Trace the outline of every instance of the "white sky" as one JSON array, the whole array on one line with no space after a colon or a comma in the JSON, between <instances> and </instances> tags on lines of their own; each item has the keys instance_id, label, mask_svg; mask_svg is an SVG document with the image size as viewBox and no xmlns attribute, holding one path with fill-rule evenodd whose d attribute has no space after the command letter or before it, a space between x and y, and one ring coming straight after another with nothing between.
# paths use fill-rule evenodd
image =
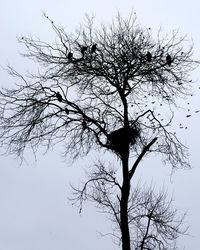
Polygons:
<instances>
[{"instance_id":1,"label":"white sky","mask_svg":"<svg viewBox=\"0 0 200 250\"><path fill-rule=\"evenodd\" d=\"M92 205L86 207L81 217L78 213L78 209L71 206L67 199L69 192L69 182L78 183L82 172L80 162L69 168L60 156L60 149L58 148L44 156L40 154L36 164L28 154L25 162L19 167L19 162L10 157L1 156L0 175L0 250L56 250L78 250L82 249L87 250L101 250L120 249L113 244L109 237L99 237L97 230L107 233L109 229L103 216L96 212ZM185 1L177 0L137 0L133 1L125 0L117 0L85 1L75 0L71 1L63 0L52 1L46 0L19 1L9 0L5 1L1 0L0 9L1 37L0 41L1 57L0 65L4 66L9 62L18 70L23 71L27 69L31 70L31 63L18 55L22 48L17 42L16 36L32 34L49 40L53 40L51 28L42 16L42 11L46 11L49 16L57 23L65 27L70 31L79 25L84 18L85 13L94 14L99 22L108 22L119 10L123 16L129 15L132 9L137 13L138 20L143 26L150 27L156 31L161 26L165 32L178 28L182 34L188 34L193 38L195 49L195 56L199 59L200 37L199 23L200 19L200 3L196 0ZM200 117L196 116L188 121L184 118L184 114L179 114L177 120L186 123L189 130L179 133L183 141L189 147L190 159L193 169L189 171L185 170L176 172L170 183L170 168L163 166L159 160L151 161L149 157L139 168L135 179L151 181L159 186L167 185L169 192L173 193L176 201L176 206L182 211L188 210L187 222L190 226L189 232L192 236L180 240L180 244L187 249L199 250L200 241L199 232L200 218L199 214L200 208L199 194L200 188L199 178L200 174L199 145L200 137L198 128ZM4 71L0 70L1 78L0 85L8 86L13 83L13 79L9 78ZM195 96L191 102L193 110L200 109L199 96ZM198 70L193 75L195 79L200 78Z\"/></svg>"}]
</instances>

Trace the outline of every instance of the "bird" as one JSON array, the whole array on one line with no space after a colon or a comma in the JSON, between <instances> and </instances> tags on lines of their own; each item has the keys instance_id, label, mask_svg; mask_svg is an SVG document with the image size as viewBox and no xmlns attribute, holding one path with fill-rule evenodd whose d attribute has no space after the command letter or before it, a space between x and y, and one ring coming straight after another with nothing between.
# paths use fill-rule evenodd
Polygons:
<instances>
[{"instance_id":1,"label":"bird","mask_svg":"<svg viewBox=\"0 0 200 250\"><path fill-rule=\"evenodd\" d=\"M71 53L70 51L67 56L67 57L69 60L72 59L73 55L72 51Z\"/></svg>"},{"instance_id":2,"label":"bird","mask_svg":"<svg viewBox=\"0 0 200 250\"><path fill-rule=\"evenodd\" d=\"M84 57L84 55L87 50L88 46L82 46L81 49L81 53Z\"/></svg>"},{"instance_id":3,"label":"bird","mask_svg":"<svg viewBox=\"0 0 200 250\"><path fill-rule=\"evenodd\" d=\"M68 108L65 108L65 111L68 116L69 112Z\"/></svg>"},{"instance_id":4,"label":"bird","mask_svg":"<svg viewBox=\"0 0 200 250\"><path fill-rule=\"evenodd\" d=\"M169 65L167 66L171 66L172 60L171 56L168 54L166 57L166 63Z\"/></svg>"},{"instance_id":5,"label":"bird","mask_svg":"<svg viewBox=\"0 0 200 250\"><path fill-rule=\"evenodd\" d=\"M188 118L192 115L186 115L186 118Z\"/></svg>"},{"instance_id":6,"label":"bird","mask_svg":"<svg viewBox=\"0 0 200 250\"><path fill-rule=\"evenodd\" d=\"M59 102L62 102L63 99L59 91L58 93L57 91L56 96Z\"/></svg>"},{"instance_id":7,"label":"bird","mask_svg":"<svg viewBox=\"0 0 200 250\"><path fill-rule=\"evenodd\" d=\"M86 121L84 119L82 123L83 130L85 130L87 127Z\"/></svg>"},{"instance_id":8,"label":"bird","mask_svg":"<svg viewBox=\"0 0 200 250\"><path fill-rule=\"evenodd\" d=\"M94 53L95 52L97 48L97 44L93 44L91 48L91 53Z\"/></svg>"},{"instance_id":9,"label":"bird","mask_svg":"<svg viewBox=\"0 0 200 250\"><path fill-rule=\"evenodd\" d=\"M148 63L149 62L151 62L152 58L152 56L150 52L148 51L146 55Z\"/></svg>"}]
</instances>

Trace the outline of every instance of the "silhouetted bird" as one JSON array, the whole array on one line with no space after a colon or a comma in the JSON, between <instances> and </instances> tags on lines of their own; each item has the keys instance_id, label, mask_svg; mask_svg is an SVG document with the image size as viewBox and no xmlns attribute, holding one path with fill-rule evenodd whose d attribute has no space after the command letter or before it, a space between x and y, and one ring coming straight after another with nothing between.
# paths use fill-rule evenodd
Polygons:
<instances>
[{"instance_id":1,"label":"silhouetted bird","mask_svg":"<svg viewBox=\"0 0 200 250\"><path fill-rule=\"evenodd\" d=\"M169 67L170 65L171 67L172 60L171 56L168 54L166 57L166 61Z\"/></svg>"},{"instance_id":2,"label":"silhouetted bird","mask_svg":"<svg viewBox=\"0 0 200 250\"><path fill-rule=\"evenodd\" d=\"M147 57L147 61L150 62L151 62L152 58L152 56L150 52L148 50L146 57Z\"/></svg>"},{"instance_id":3,"label":"silhouetted bird","mask_svg":"<svg viewBox=\"0 0 200 250\"><path fill-rule=\"evenodd\" d=\"M87 126L85 119L82 123L83 130L84 130L88 127Z\"/></svg>"},{"instance_id":4,"label":"silhouetted bird","mask_svg":"<svg viewBox=\"0 0 200 250\"><path fill-rule=\"evenodd\" d=\"M91 48L91 53L94 53L95 52L97 48L97 44L93 44Z\"/></svg>"},{"instance_id":5,"label":"silhouetted bird","mask_svg":"<svg viewBox=\"0 0 200 250\"><path fill-rule=\"evenodd\" d=\"M84 57L85 52L86 52L88 47L86 46L82 46L81 48L81 52Z\"/></svg>"},{"instance_id":6,"label":"silhouetted bird","mask_svg":"<svg viewBox=\"0 0 200 250\"><path fill-rule=\"evenodd\" d=\"M67 56L68 59L72 59L73 55L72 51L71 53L70 51Z\"/></svg>"},{"instance_id":7,"label":"silhouetted bird","mask_svg":"<svg viewBox=\"0 0 200 250\"><path fill-rule=\"evenodd\" d=\"M59 102L62 102L63 99L59 91L58 93L57 91L56 96Z\"/></svg>"},{"instance_id":8,"label":"silhouetted bird","mask_svg":"<svg viewBox=\"0 0 200 250\"><path fill-rule=\"evenodd\" d=\"M65 111L68 116L69 112L68 108L65 108Z\"/></svg>"}]
</instances>

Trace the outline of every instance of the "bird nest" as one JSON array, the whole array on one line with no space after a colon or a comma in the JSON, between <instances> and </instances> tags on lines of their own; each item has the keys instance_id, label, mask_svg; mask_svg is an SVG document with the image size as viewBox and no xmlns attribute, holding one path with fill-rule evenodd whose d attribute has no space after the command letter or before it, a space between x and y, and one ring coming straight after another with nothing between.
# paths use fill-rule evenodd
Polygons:
<instances>
[{"instance_id":1,"label":"bird nest","mask_svg":"<svg viewBox=\"0 0 200 250\"><path fill-rule=\"evenodd\" d=\"M133 128L134 127L124 128L125 127L115 130L108 135L107 144L112 150L120 154L121 155L123 154L127 147L128 146L133 146L136 142L136 141L139 136L139 129L135 127Z\"/></svg>"}]
</instances>

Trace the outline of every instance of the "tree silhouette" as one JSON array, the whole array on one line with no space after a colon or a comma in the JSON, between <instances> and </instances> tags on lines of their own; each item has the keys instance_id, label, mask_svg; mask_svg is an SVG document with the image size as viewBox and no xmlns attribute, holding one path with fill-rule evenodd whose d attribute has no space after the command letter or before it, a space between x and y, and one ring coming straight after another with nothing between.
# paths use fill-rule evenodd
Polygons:
<instances>
[{"instance_id":1,"label":"tree silhouette","mask_svg":"<svg viewBox=\"0 0 200 250\"><path fill-rule=\"evenodd\" d=\"M92 200L103 206L108 207L118 224L120 230L123 250L130 250L132 245L137 249L164 249L164 236L169 240L175 240L179 232L177 226L170 227L171 219L165 223L154 218L162 206L165 195L158 196L153 201L153 193L142 192L145 200L143 205L148 211L144 216L154 223L169 226L173 233L167 231L162 238L140 232L140 243L131 241L130 232L131 223L136 223L137 219L131 218L133 209L129 209L131 197L131 180L140 161L149 153L162 154L164 161L170 163L173 169L188 168L187 152L185 147L170 129L174 114L173 110L177 105L177 99L191 94L189 89L193 86L188 74L196 67L198 62L192 59L192 46L185 47L186 37L180 37L178 32L173 32L171 36L163 36L159 30L155 39L150 29L144 29L137 24L134 16L125 21L119 14L110 26L102 26L98 29L94 29L92 19L88 19L86 24L77 33L68 35L63 28L58 26L47 17L57 37L57 41L51 44L29 37L23 37L18 40L28 48L24 56L38 62L41 69L38 73L24 77L11 67L7 68L9 74L18 78L19 82L14 89L1 89L0 94L0 137L1 145L6 147L8 153L12 153L22 156L25 148L30 147L35 153L40 145L44 145L48 148L60 142L64 142L64 154L74 159L85 156L92 151L109 152L117 157L120 161L122 173L121 182L117 180L113 169L100 162L97 165L97 170L92 171L89 179L81 190L75 189L76 198L81 202L89 196L86 191L88 183L93 183L93 189ZM114 194L115 189L115 201L108 196ZM162 215L167 217L167 211ZM150 203L151 209L147 209Z\"/></svg>"},{"instance_id":2,"label":"tree silhouette","mask_svg":"<svg viewBox=\"0 0 200 250\"><path fill-rule=\"evenodd\" d=\"M186 214L178 216L178 211L172 207L172 199L167 199L167 192L163 190L158 193L156 193L153 187L148 188L143 186L143 187L138 185L130 191L128 206L128 223L130 232L130 241L131 249L143 250L146 249L177 249L176 241L179 236L187 232L187 227L182 228L182 223ZM107 214L107 218L113 223L113 231L111 235L115 241L117 243L121 242L121 238L124 228L121 227L120 196L122 188L117 179L117 169L110 161L109 163L98 161L95 165L94 171L88 171L87 181L86 181L81 189L77 189L73 187L73 196L72 201L78 204L82 213L82 207L85 201L89 201L95 203L100 212ZM121 249L125 249L124 244Z\"/></svg>"}]
</instances>

